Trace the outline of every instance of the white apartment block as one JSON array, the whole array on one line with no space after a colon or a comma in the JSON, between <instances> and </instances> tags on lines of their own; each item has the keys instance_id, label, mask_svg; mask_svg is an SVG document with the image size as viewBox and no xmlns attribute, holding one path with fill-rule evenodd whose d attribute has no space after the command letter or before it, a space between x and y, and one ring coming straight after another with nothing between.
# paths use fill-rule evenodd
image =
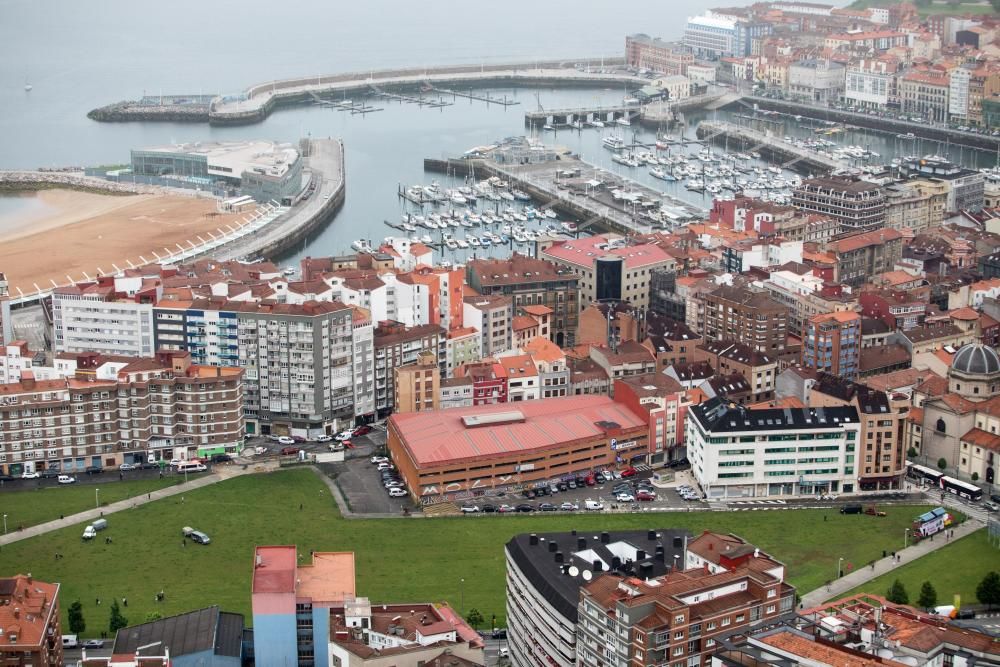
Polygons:
<instances>
[{"instance_id":1,"label":"white apartment block","mask_svg":"<svg viewBox=\"0 0 1000 667\"><path fill-rule=\"evenodd\" d=\"M382 274L363 279L347 279L335 276L330 279L333 299L345 304L357 306L370 311L373 322L389 320L400 322L407 326L418 326L430 323L430 298L428 285L407 281L405 274L402 278L394 273L387 272Z\"/></svg>"},{"instance_id":2,"label":"white apartment block","mask_svg":"<svg viewBox=\"0 0 1000 667\"><path fill-rule=\"evenodd\" d=\"M969 92L971 76L970 70L963 67L957 67L951 71L949 79L949 95L948 99L949 107L949 116L955 119L965 120L968 116L969 108Z\"/></svg>"},{"instance_id":3,"label":"white apartment block","mask_svg":"<svg viewBox=\"0 0 1000 667\"><path fill-rule=\"evenodd\" d=\"M365 311L354 308L352 338L354 373L354 416L358 418L375 413L375 375L374 326L370 315Z\"/></svg>"},{"instance_id":4,"label":"white apartment block","mask_svg":"<svg viewBox=\"0 0 1000 667\"><path fill-rule=\"evenodd\" d=\"M149 300L140 300L134 296L124 296L116 287L90 284L65 287L54 290L52 299L54 339L55 352L83 352L90 351L108 354L149 357L155 351L153 331L153 294Z\"/></svg>"},{"instance_id":5,"label":"white apartment block","mask_svg":"<svg viewBox=\"0 0 1000 667\"><path fill-rule=\"evenodd\" d=\"M893 86L893 72L888 71L885 63L878 61L860 61L849 64L846 71L845 80L844 97L848 104L865 108L884 108L890 100Z\"/></svg>"},{"instance_id":6,"label":"white apartment block","mask_svg":"<svg viewBox=\"0 0 1000 667\"><path fill-rule=\"evenodd\" d=\"M683 43L695 51L697 55L708 57L728 56L733 54L736 35L736 23L732 20L714 15L711 11L705 15L688 18L683 39Z\"/></svg>"},{"instance_id":7,"label":"white apartment block","mask_svg":"<svg viewBox=\"0 0 1000 667\"><path fill-rule=\"evenodd\" d=\"M751 410L714 398L690 408L686 425L687 454L699 485L709 499L802 497L857 492L857 448L860 441L860 419L854 407Z\"/></svg>"},{"instance_id":8,"label":"white apartment block","mask_svg":"<svg viewBox=\"0 0 1000 667\"><path fill-rule=\"evenodd\" d=\"M4 345L12 341L14 336L10 311L10 304L8 292L8 282L4 273L0 272L0 346Z\"/></svg>"}]
</instances>

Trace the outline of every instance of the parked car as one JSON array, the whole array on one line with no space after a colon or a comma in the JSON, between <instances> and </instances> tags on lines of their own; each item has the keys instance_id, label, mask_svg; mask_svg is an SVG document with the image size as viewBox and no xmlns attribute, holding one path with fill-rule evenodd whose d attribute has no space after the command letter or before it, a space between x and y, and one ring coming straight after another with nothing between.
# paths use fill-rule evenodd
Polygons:
<instances>
[{"instance_id":1,"label":"parked car","mask_svg":"<svg viewBox=\"0 0 1000 667\"><path fill-rule=\"evenodd\" d=\"M328 435L320 435L315 438L315 442L320 443L325 443L333 441L333 437Z\"/></svg>"},{"instance_id":2,"label":"parked car","mask_svg":"<svg viewBox=\"0 0 1000 667\"><path fill-rule=\"evenodd\" d=\"M461 512L467 514L480 512L480 508L476 505L464 505L460 508Z\"/></svg>"},{"instance_id":3,"label":"parked car","mask_svg":"<svg viewBox=\"0 0 1000 667\"><path fill-rule=\"evenodd\" d=\"M593 500L587 499L589 500L585 500L584 508L589 511L599 511L604 509L603 503Z\"/></svg>"},{"instance_id":4,"label":"parked car","mask_svg":"<svg viewBox=\"0 0 1000 667\"><path fill-rule=\"evenodd\" d=\"M487 513L496 513L497 509L497 507L493 505L489 504L487 504L482 507L482 512Z\"/></svg>"},{"instance_id":5,"label":"parked car","mask_svg":"<svg viewBox=\"0 0 1000 667\"><path fill-rule=\"evenodd\" d=\"M578 503L569 502L565 502L560 505L560 510L565 511L578 511L580 507Z\"/></svg>"},{"instance_id":6,"label":"parked car","mask_svg":"<svg viewBox=\"0 0 1000 667\"><path fill-rule=\"evenodd\" d=\"M360 425L353 430L353 436L360 436L365 435L371 432L372 428L367 425Z\"/></svg>"},{"instance_id":7,"label":"parked car","mask_svg":"<svg viewBox=\"0 0 1000 667\"><path fill-rule=\"evenodd\" d=\"M350 439L353 435L353 431L349 430L345 430L337 434L334 438L338 441L342 441Z\"/></svg>"},{"instance_id":8,"label":"parked car","mask_svg":"<svg viewBox=\"0 0 1000 667\"><path fill-rule=\"evenodd\" d=\"M559 482L557 485L558 489L562 492L567 491L569 488L566 482Z\"/></svg>"},{"instance_id":9,"label":"parked car","mask_svg":"<svg viewBox=\"0 0 1000 667\"><path fill-rule=\"evenodd\" d=\"M62 635L61 637L63 648L79 648L78 636L76 635Z\"/></svg>"},{"instance_id":10,"label":"parked car","mask_svg":"<svg viewBox=\"0 0 1000 667\"><path fill-rule=\"evenodd\" d=\"M280 436L277 440L279 444L284 445L294 445L295 443L294 438L286 436Z\"/></svg>"},{"instance_id":11,"label":"parked car","mask_svg":"<svg viewBox=\"0 0 1000 667\"><path fill-rule=\"evenodd\" d=\"M636 498L633 494L627 492L623 492L616 495L615 498L618 502L635 502Z\"/></svg>"},{"instance_id":12,"label":"parked car","mask_svg":"<svg viewBox=\"0 0 1000 667\"><path fill-rule=\"evenodd\" d=\"M101 466L90 466L85 469L86 474L91 475L98 474L102 474L104 471Z\"/></svg>"},{"instance_id":13,"label":"parked car","mask_svg":"<svg viewBox=\"0 0 1000 667\"><path fill-rule=\"evenodd\" d=\"M58 470L43 470L41 473L41 477L44 479L51 479L58 478L59 474Z\"/></svg>"},{"instance_id":14,"label":"parked car","mask_svg":"<svg viewBox=\"0 0 1000 667\"><path fill-rule=\"evenodd\" d=\"M132 463L122 463L119 467L119 471L131 471L135 470L137 466Z\"/></svg>"},{"instance_id":15,"label":"parked car","mask_svg":"<svg viewBox=\"0 0 1000 667\"><path fill-rule=\"evenodd\" d=\"M92 539L96 537L96 530L93 525L87 525L84 530L82 536L82 540L88 540Z\"/></svg>"},{"instance_id":16,"label":"parked car","mask_svg":"<svg viewBox=\"0 0 1000 667\"><path fill-rule=\"evenodd\" d=\"M641 490L636 493L635 499L641 501L655 501L657 496L656 496L655 492L645 490Z\"/></svg>"},{"instance_id":17,"label":"parked car","mask_svg":"<svg viewBox=\"0 0 1000 667\"><path fill-rule=\"evenodd\" d=\"M634 476L638 474L638 472L635 468L630 466L621 472L622 478L626 478Z\"/></svg>"},{"instance_id":18,"label":"parked car","mask_svg":"<svg viewBox=\"0 0 1000 667\"><path fill-rule=\"evenodd\" d=\"M72 484L76 482L76 478L68 475L59 475L57 480L59 484Z\"/></svg>"},{"instance_id":19,"label":"parked car","mask_svg":"<svg viewBox=\"0 0 1000 667\"><path fill-rule=\"evenodd\" d=\"M21 479L36 479L40 478L40 474L35 471L26 471L21 474Z\"/></svg>"},{"instance_id":20,"label":"parked car","mask_svg":"<svg viewBox=\"0 0 1000 667\"><path fill-rule=\"evenodd\" d=\"M551 503L541 503L538 509L541 511L557 511L558 507Z\"/></svg>"},{"instance_id":21,"label":"parked car","mask_svg":"<svg viewBox=\"0 0 1000 667\"><path fill-rule=\"evenodd\" d=\"M403 497L407 496L407 492L403 488L399 487L393 487L388 490L388 495L391 497Z\"/></svg>"},{"instance_id":22,"label":"parked car","mask_svg":"<svg viewBox=\"0 0 1000 667\"><path fill-rule=\"evenodd\" d=\"M510 505L506 504L501 504L497 509L497 513L508 513L515 512L516 508Z\"/></svg>"},{"instance_id":23,"label":"parked car","mask_svg":"<svg viewBox=\"0 0 1000 667\"><path fill-rule=\"evenodd\" d=\"M995 493L990 495L990 500L997 503L1000 503L1000 493Z\"/></svg>"},{"instance_id":24,"label":"parked car","mask_svg":"<svg viewBox=\"0 0 1000 667\"><path fill-rule=\"evenodd\" d=\"M993 512L1000 511L1000 505L997 504L991 501L984 502L984 508L988 511Z\"/></svg>"},{"instance_id":25,"label":"parked car","mask_svg":"<svg viewBox=\"0 0 1000 667\"><path fill-rule=\"evenodd\" d=\"M526 504L520 504L516 507L516 511L519 512L526 513L535 511L535 509L532 505L524 503Z\"/></svg>"},{"instance_id":26,"label":"parked car","mask_svg":"<svg viewBox=\"0 0 1000 667\"><path fill-rule=\"evenodd\" d=\"M373 456L369 459L372 464L378 464L387 462L390 460L386 457L382 456Z\"/></svg>"},{"instance_id":27,"label":"parked car","mask_svg":"<svg viewBox=\"0 0 1000 667\"><path fill-rule=\"evenodd\" d=\"M381 463L377 465L377 470L382 471L390 471L395 470L394 466L390 463Z\"/></svg>"},{"instance_id":28,"label":"parked car","mask_svg":"<svg viewBox=\"0 0 1000 667\"><path fill-rule=\"evenodd\" d=\"M84 642L83 645L84 648L103 648L105 642L101 639L91 639Z\"/></svg>"},{"instance_id":29,"label":"parked car","mask_svg":"<svg viewBox=\"0 0 1000 667\"><path fill-rule=\"evenodd\" d=\"M182 530L182 534L198 544L206 545L210 543L211 541L209 537L206 533L194 529L190 527L184 527Z\"/></svg>"},{"instance_id":30,"label":"parked car","mask_svg":"<svg viewBox=\"0 0 1000 667\"><path fill-rule=\"evenodd\" d=\"M280 453L282 455L297 455L301 451L299 447L295 446L286 446L281 448Z\"/></svg>"}]
</instances>

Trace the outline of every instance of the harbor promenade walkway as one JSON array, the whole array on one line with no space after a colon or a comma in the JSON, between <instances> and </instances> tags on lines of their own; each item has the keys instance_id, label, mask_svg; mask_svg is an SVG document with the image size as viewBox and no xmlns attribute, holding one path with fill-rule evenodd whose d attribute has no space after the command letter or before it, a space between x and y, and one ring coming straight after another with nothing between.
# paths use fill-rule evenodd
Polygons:
<instances>
[{"instance_id":1,"label":"harbor promenade walkway","mask_svg":"<svg viewBox=\"0 0 1000 667\"><path fill-rule=\"evenodd\" d=\"M949 539L944 532L923 540L896 552L898 559L891 556L875 561L873 566L865 564L857 564L853 571L802 596L801 603L802 607L807 609L821 605L825 601L842 597L845 593L874 579L948 545L984 527L981 522L970 519L954 529L954 536ZM886 591L870 591L883 596Z\"/></svg>"}]
</instances>

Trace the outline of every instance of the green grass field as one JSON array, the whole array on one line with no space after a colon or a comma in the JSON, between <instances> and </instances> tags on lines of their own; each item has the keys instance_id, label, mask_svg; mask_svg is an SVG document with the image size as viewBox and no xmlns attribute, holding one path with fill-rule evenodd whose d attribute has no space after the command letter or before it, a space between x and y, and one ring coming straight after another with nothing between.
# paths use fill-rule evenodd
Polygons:
<instances>
[{"instance_id":1,"label":"green grass field","mask_svg":"<svg viewBox=\"0 0 1000 667\"><path fill-rule=\"evenodd\" d=\"M991 14L994 10L990 4L970 3L961 3L955 6L945 3L933 3L926 6L917 6L918 14L922 16L941 14L961 15L968 14ZM898 0L856 0L849 6L854 9L865 9L869 7L885 7L895 4Z\"/></svg>"},{"instance_id":2,"label":"green grass field","mask_svg":"<svg viewBox=\"0 0 1000 667\"><path fill-rule=\"evenodd\" d=\"M7 524L10 532L20 525L27 527L86 510L95 508L98 495L102 506L183 482L184 476L170 475L161 479L157 478L129 481L109 480L108 484L47 485L29 490L0 493L0 514L7 514ZM99 495L95 493L95 489L100 489Z\"/></svg>"},{"instance_id":3,"label":"green grass field","mask_svg":"<svg viewBox=\"0 0 1000 667\"><path fill-rule=\"evenodd\" d=\"M889 508L889 517L843 516L833 510L671 513L638 515L522 516L491 516L420 520L344 520L325 486L310 469L240 477L179 496L108 516L110 528L90 544L80 541L81 525L10 545L0 552L0 572L30 572L39 579L62 582L63 613L74 599L81 599L91 630L99 631L107 625L110 599L128 597L127 618L138 623L153 609L166 615L214 604L250 616L250 578L255 544L296 544L306 560L310 550L355 551L359 593L378 601L448 601L458 609L462 595L460 579L464 578L464 608L477 607L487 619L494 613L501 622L504 614L504 543L517 532L685 527L697 532L707 529L737 533L788 564L788 577L805 592L834 577L839 556L857 567L900 545L904 529L922 508ZM181 528L186 525L208 532L213 541L210 546L182 545ZM166 593L165 603L155 603L154 594L162 588ZM100 539L106 535L114 539L109 546Z\"/></svg>"},{"instance_id":4,"label":"green grass field","mask_svg":"<svg viewBox=\"0 0 1000 667\"><path fill-rule=\"evenodd\" d=\"M952 604L955 593L960 595L963 604L976 604L975 589L984 576L990 571L1000 571L1000 550L988 543L987 531L983 529L885 575L875 579L850 593L868 592L884 596L895 579L900 579L908 592L911 604L915 605L924 581L930 581L935 587L940 605Z\"/></svg>"}]
</instances>

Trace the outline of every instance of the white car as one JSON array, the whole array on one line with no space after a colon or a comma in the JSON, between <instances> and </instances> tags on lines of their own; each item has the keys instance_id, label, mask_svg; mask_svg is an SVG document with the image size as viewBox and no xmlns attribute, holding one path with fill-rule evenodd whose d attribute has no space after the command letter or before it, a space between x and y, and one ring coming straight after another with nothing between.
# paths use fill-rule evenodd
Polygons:
<instances>
[{"instance_id":1,"label":"white car","mask_svg":"<svg viewBox=\"0 0 1000 667\"><path fill-rule=\"evenodd\" d=\"M406 497L407 493L404 488L398 487L393 487L388 490L388 495L391 497Z\"/></svg>"},{"instance_id":2,"label":"white car","mask_svg":"<svg viewBox=\"0 0 1000 667\"><path fill-rule=\"evenodd\" d=\"M618 493L615 497L618 502L635 502L635 496L630 493Z\"/></svg>"},{"instance_id":3,"label":"white car","mask_svg":"<svg viewBox=\"0 0 1000 667\"><path fill-rule=\"evenodd\" d=\"M576 511L580 508L578 503L569 502L565 502L560 505L560 510L565 511Z\"/></svg>"},{"instance_id":4,"label":"white car","mask_svg":"<svg viewBox=\"0 0 1000 667\"><path fill-rule=\"evenodd\" d=\"M315 442L319 443L323 443L330 442L334 439L331 436L327 435L322 435L315 438Z\"/></svg>"},{"instance_id":5,"label":"white car","mask_svg":"<svg viewBox=\"0 0 1000 667\"><path fill-rule=\"evenodd\" d=\"M76 478L68 475L59 475L57 480L59 484L72 484L76 482Z\"/></svg>"},{"instance_id":6,"label":"white car","mask_svg":"<svg viewBox=\"0 0 1000 667\"><path fill-rule=\"evenodd\" d=\"M377 464L388 463L389 461L388 457L378 456L372 456L369 461L373 464Z\"/></svg>"},{"instance_id":7,"label":"white car","mask_svg":"<svg viewBox=\"0 0 1000 667\"><path fill-rule=\"evenodd\" d=\"M347 430L339 433L334 437L338 441L342 441L349 440L353 435L353 430Z\"/></svg>"},{"instance_id":8,"label":"white car","mask_svg":"<svg viewBox=\"0 0 1000 667\"><path fill-rule=\"evenodd\" d=\"M584 509L590 511L599 511L604 509L603 503L589 499L584 502Z\"/></svg>"},{"instance_id":9,"label":"white car","mask_svg":"<svg viewBox=\"0 0 1000 667\"><path fill-rule=\"evenodd\" d=\"M384 487L388 489L395 488L402 488L404 485L402 481L394 480L390 480L385 482L384 483Z\"/></svg>"},{"instance_id":10,"label":"white car","mask_svg":"<svg viewBox=\"0 0 1000 667\"><path fill-rule=\"evenodd\" d=\"M282 436L278 438L278 443L282 445L295 445L295 440L291 437L286 436Z\"/></svg>"},{"instance_id":11,"label":"white car","mask_svg":"<svg viewBox=\"0 0 1000 667\"><path fill-rule=\"evenodd\" d=\"M35 479L40 478L40 474L35 471L24 471L21 476L22 479Z\"/></svg>"},{"instance_id":12,"label":"white car","mask_svg":"<svg viewBox=\"0 0 1000 667\"><path fill-rule=\"evenodd\" d=\"M390 471L394 470L394 466L388 462L382 462L377 465L377 471Z\"/></svg>"},{"instance_id":13,"label":"white car","mask_svg":"<svg viewBox=\"0 0 1000 667\"><path fill-rule=\"evenodd\" d=\"M480 512L480 508L475 505L463 505L461 508L462 513L476 513Z\"/></svg>"},{"instance_id":14,"label":"white car","mask_svg":"<svg viewBox=\"0 0 1000 667\"><path fill-rule=\"evenodd\" d=\"M122 463L119 467L120 471L132 471L136 469L136 465L131 463Z\"/></svg>"}]
</instances>

